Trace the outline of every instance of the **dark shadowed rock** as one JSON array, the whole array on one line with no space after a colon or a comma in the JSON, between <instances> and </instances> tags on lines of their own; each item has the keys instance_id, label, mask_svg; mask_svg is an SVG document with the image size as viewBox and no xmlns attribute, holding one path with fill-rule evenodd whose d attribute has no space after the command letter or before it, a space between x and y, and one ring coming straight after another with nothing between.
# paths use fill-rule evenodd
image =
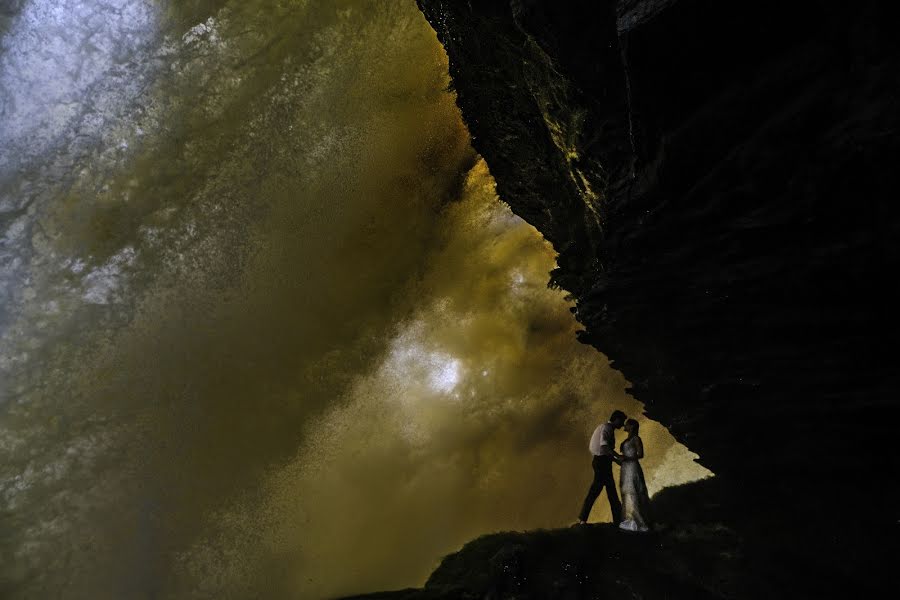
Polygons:
<instances>
[{"instance_id":1,"label":"dark shadowed rock","mask_svg":"<svg viewBox=\"0 0 900 600\"><path fill-rule=\"evenodd\" d=\"M694 497L713 498L717 514L756 558L743 565L748 577L778 582L771 593L808 597L821 587L872 592L892 585L900 519L897 452L891 438L900 419L895 344L898 298L892 279L898 271L898 143L900 56L891 3L867 0L852 3L599 0L417 0L448 53L459 104L476 148L489 163L501 199L544 234L560 254L551 282L574 295L581 340L605 352L629 378L648 412L697 453L719 478L693 489ZM534 537L467 565L504 588L499 597L519 597L495 565L511 565L505 573L541 573L558 550L550 533ZM580 547L565 545L575 562ZM743 587L736 595L756 598Z\"/></svg>"},{"instance_id":2,"label":"dark shadowed rock","mask_svg":"<svg viewBox=\"0 0 900 600\"><path fill-rule=\"evenodd\" d=\"M457 553L447 556L422 589L359 596L360 599L419 600L434 598L481 599L517 598L522 600L599 598L608 599L653 598L691 599L724 598L732 596L743 559L740 540L732 531L721 525L693 525L689 528L670 528L661 532L642 535L622 532L610 525L589 525L568 529L522 533L508 532L485 536L471 542ZM757 592L764 593L767 586L753 586Z\"/></svg>"}]
</instances>

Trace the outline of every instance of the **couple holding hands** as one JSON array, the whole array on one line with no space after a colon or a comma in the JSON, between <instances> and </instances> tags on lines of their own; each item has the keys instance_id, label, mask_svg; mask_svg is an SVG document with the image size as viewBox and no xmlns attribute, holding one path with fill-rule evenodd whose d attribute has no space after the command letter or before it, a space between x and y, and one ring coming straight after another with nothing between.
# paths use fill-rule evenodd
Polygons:
<instances>
[{"instance_id":1,"label":"couple holding hands","mask_svg":"<svg viewBox=\"0 0 900 600\"><path fill-rule=\"evenodd\" d=\"M593 456L592 463L594 477L584 502L576 524L585 524L595 501L605 486L610 505L614 524L623 530L645 532L650 529L649 512L649 497L642 469L639 462L644 456L643 444L639 434L639 423L634 419L628 419L622 411L616 409L610 417L609 421L597 427L592 435L589 446L590 451ZM619 501L612 472L613 461L621 466L620 477L620 486L623 502ZM615 429L624 428L628 436L621 444L620 453L615 451Z\"/></svg>"}]
</instances>

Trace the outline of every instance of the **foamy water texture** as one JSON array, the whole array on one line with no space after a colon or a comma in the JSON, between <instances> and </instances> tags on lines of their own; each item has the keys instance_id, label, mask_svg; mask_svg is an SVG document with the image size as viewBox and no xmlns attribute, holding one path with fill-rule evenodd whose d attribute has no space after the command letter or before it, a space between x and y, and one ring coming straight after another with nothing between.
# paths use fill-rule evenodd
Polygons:
<instances>
[{"instance_id":1,"label":"foamy water texture","mask_svg":"<svg viewBox=\"0 0 900 600\"><path fill-rule=\"evenodd\" d=\"M595 350L578 344L564 294L545 287L555 254L539 235L497 200L487 166L474 155L448 85L446 57L413 0L148 2L137 0L17 0L0 7L0 507L0 596L14 598L313 598L421 584L443 555L486 531L562 526L573 521L590 479L587 437L614 406L638 416L642 405L625 393L626 380ZM662 427L648 420L643 425L650 490L708 475ZM593 517L607 518L601 498Z\"/></svg>"}]
</instances>

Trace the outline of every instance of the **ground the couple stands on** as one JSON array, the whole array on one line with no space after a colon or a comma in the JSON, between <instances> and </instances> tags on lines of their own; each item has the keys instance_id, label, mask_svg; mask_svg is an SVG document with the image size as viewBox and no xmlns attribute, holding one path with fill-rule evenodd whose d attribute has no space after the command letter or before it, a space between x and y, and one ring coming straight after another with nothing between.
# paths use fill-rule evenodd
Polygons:
<instances>
[{"instance_id":1,"label":"ground the couple stands on","mask_svg":"<svg viewBox=\"0 0 900 600\"><path fill-rule=\"evenodd\" d=\"M639 434L639 423L634 419L629 419L621 410L615 410L607 422L600 425L594 431L589 444L589 449L592 455L593 480L585 498L576 524L585 524L596 499L605 487L614 522L623 530L641 532L649 531L651 525L649 511L650 500L643 472L639 462L644 456L643 444ZM620 487L622 495L622 503L619 499L612 471L613 461L620 465ZM619 453L615 449L615 430L624 428L629 437L621 443Z\"/></svg>"}]
</instances>

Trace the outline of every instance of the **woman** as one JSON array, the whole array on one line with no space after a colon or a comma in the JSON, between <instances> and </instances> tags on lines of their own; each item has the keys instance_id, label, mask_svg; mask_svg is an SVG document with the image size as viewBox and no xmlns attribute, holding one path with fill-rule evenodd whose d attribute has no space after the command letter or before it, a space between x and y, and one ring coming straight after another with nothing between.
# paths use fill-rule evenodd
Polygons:
<instances>
[{"instance_id":1,"label":"woman","mask_svg":"<svg viewBox=\"0 0 900 600\"><path fill-rule=\"evenodd\" d=\"M639 430L639 423L634 419L628 419L623 427L629 436L620 445L621 455L619 462L621 466L620 477L620 488L622 496L623 510L623 521L618 526L622 529L632 531L648 531L650 526L649 513L649 497L642 469L639 462L644 456L642 441L638 434Z\"/></svg>"}]
</instances>

